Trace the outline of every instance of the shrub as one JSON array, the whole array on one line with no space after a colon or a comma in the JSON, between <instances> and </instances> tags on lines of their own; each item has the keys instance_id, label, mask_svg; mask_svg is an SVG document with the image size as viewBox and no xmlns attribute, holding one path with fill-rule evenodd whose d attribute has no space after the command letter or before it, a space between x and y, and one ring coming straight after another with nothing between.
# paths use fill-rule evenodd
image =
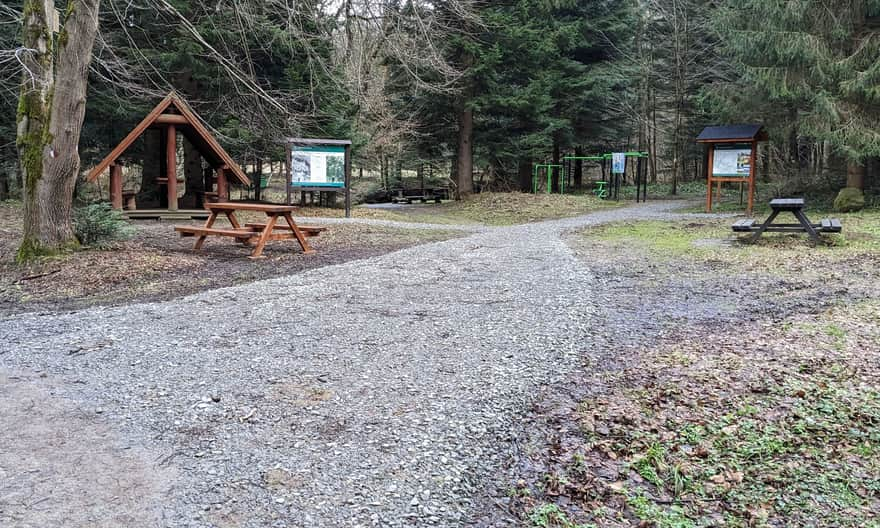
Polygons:
<instances>
[{"instance_id":1,"label":"shrub","mask_svg":"<svg viewBox=\"0 0 880 528\"><path fill-rule=\"evenodd\" d=\"M865 207L865 198L863 193L860 189L848 187L841 190L834 202L834 209L841 212L848 212L857 211Z\"/></svg>"},{"instance_id":2,"label":"shrub","mask_svg":"<svg viewBox=\"0 0 880 528\"><path fill-rule=\"evenodd\" d=\"M75 235L82 245L97 248L105 248L112 246L114 242L130 238L134 232L134 228L128 224L120 211L113 209L108 203L97 203L75 209L73 216Z\"/></svg>"}]
</instances>

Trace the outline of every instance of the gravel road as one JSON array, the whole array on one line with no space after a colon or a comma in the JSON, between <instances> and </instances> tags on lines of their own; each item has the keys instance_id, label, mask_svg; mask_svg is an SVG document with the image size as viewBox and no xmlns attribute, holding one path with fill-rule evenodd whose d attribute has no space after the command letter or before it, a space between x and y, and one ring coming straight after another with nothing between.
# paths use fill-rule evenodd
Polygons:
<instances>
[{"instance_id":1,"label":"gravel road","mask_svg":"<svg viewBox=\"0 0 880 528\"><path fill-rule=\"evenodd\" d=\"M566 229L625 219L681 217L667 212L680 204L654 203L568 219L521 226L486 229L469 236L238 287L210 291L168 302L96 309L66 314L27 314L0 320L0 420L4 425L0 463L0 526L52 526L52 519L65 519L64 526L284 527L467 526L476 517L474 497L493 493L497 471L511 451L510 436L538 388L560 381L577 366L596 307L591 301L591 277L561 238ZM53 425L35 429L23 425L39 418ZM40 453L55 453L53 463L39 464ZM84 444L100 455L86 456Z\"/></svg>"}]
</instances>

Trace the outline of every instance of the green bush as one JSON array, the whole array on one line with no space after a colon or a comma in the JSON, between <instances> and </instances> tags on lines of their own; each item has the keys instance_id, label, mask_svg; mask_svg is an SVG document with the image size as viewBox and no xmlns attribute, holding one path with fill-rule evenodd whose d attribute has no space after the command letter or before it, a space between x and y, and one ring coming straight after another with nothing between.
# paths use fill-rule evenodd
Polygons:
<instances>
[{"instance_id":1,"label":"green bush","mask_svg":"<svg viewBox=\"0 0 880 528\"><path fill-rule=\"evenodd\" d=\"M134 232L134 228L128 224L120 211L113 209L108 203L97 203L75 209L73 216L75 235L82 245L97 248L106 248L112 246L114 242L130 238Z\"/></svg>"},{"instance_id":2,"label":"green bush","mask_svg":"<svg viewBox=\"0 0 880 528\"><path fill-rule=\"evenodd\" d=\"M847 187L841 190L834 202L834 209L840 212L849 212L861 210L865 205L865 198L863 193L860 189Z\"/></svg>"}]
</instances>

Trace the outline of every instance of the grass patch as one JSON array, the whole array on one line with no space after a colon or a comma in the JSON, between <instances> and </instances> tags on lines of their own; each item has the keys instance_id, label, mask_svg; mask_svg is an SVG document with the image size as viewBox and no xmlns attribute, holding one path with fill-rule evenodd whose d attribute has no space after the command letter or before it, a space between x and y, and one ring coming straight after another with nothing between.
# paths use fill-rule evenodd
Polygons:
<instances>
[{"instance_id":1,"label":"grass patch","mask_svg":"<svg viewBox=\"0 0 880 528\"><path fill-rule=\"evenodd\" d=\"M880 254L880 210L871 210L857 213L838 215L843 225L843 233L823 235L823 242L812 248L806 234L789 234L767 233L754 244L742 243L742 235L734 234L729 226L736 220L709 218L697 220L634 222L593 227L583 232L592 242L623 250L638 248L657 260L666 261L688 258L691 262L710 263L717 268L734 268L745 271L758 271L809 278L817 274L837 272L831 265L837 262L860 260L866 265L877 262Z\"/></svg>"},{"instance_id":2,"label":"grass patch","mask_svg":"<svg viewBox=\"0 0 880 528\"><path fill-rule=\"evenodd\" d=\"M654 526L660 528L687 528L709 526L814 526L855 527L875 526L880 499L880 330L880 301L871 301L838 307L819 314L798 316L790 325L704 334L640 352L641 361L603 380L612 390L580 403L579 419L591 422L582 444L574 447L581 462L564 474L556 473L554 493L568 497L564 508L552 503L534 511L559 524L533 524L537 526L575 526L579 523L593 523L599 526ZM607 475L617 473L618 481L609 483Z\"/></svg>"},{"instance_id":3,"label":"grass patch","mask_svg":"<svg viewBox=\"0 0 880 528\"><path fill-rule=\"evenodd\" d=\"M448 201L441 204L416 204L390 209L359 206L352 209L352 217L407 222L432 223L451 225L472 224L482 224L496 226L513 225L582 215L598 210L620 206L624 203L601 200L591 195L532 194L515 192L505 193L487 193L474 195L462 201ZM344 210L339 208L303 207L298 214L305 216L344 217Z\"/></svg>"},{"instance_id":4,"label":"grass patch","mask_svg":"<svg viewBox=\"0 0 880 528\"><path fill-rule=\"evenodd\" d=\"M530 521L532 526L536 528L595 528L595 524L575 524L568 519L564 511L554 504L544 504L535 508L530 515Z\"/></svg>"},{"instance_id":5,"label":"grass patch","mask_svg":"<svg viewBox=\"0 0 880 528\"><path fill-rule=\"evenodd\" d=\"M618 206L616 203L602 200L590 195L574 195L511 193L480 193L462 201L442 204L441 215L491 225L512 225L582 215L598 210Z\"/></svg>"}]
</instances>

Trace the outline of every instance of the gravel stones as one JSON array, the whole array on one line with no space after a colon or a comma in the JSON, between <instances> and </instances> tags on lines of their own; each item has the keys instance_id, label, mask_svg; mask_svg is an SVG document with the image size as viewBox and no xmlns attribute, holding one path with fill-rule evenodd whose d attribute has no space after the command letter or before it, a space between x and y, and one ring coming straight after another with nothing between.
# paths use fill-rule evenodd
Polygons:
<instances>
[{"instance_id":1,"label":"gravel stones","mask_svg":"<svg viewBox=\"0 0 880 528\"><path fill-rule=\"evenodd\" d=\"M2 320L0 368L48 372L57 383L56 394L85 409L102 409L101 418L129 443L164 453L156 467L174 467L176 478L160 506L168 526L462 526L472 517L473 497L493 489L495 473L511 453L511 433L538 388L561 381L577 365L597 308L591 303L593 278L560 237L564 231L592 224L639 217L666 218L670 204L654 203L636 208L616 209L576 218L513 227L483 228L469 236L233 288L209 291L168 302L93 309L69 314L26 314Z\"/></svg>"}]
</instances>

